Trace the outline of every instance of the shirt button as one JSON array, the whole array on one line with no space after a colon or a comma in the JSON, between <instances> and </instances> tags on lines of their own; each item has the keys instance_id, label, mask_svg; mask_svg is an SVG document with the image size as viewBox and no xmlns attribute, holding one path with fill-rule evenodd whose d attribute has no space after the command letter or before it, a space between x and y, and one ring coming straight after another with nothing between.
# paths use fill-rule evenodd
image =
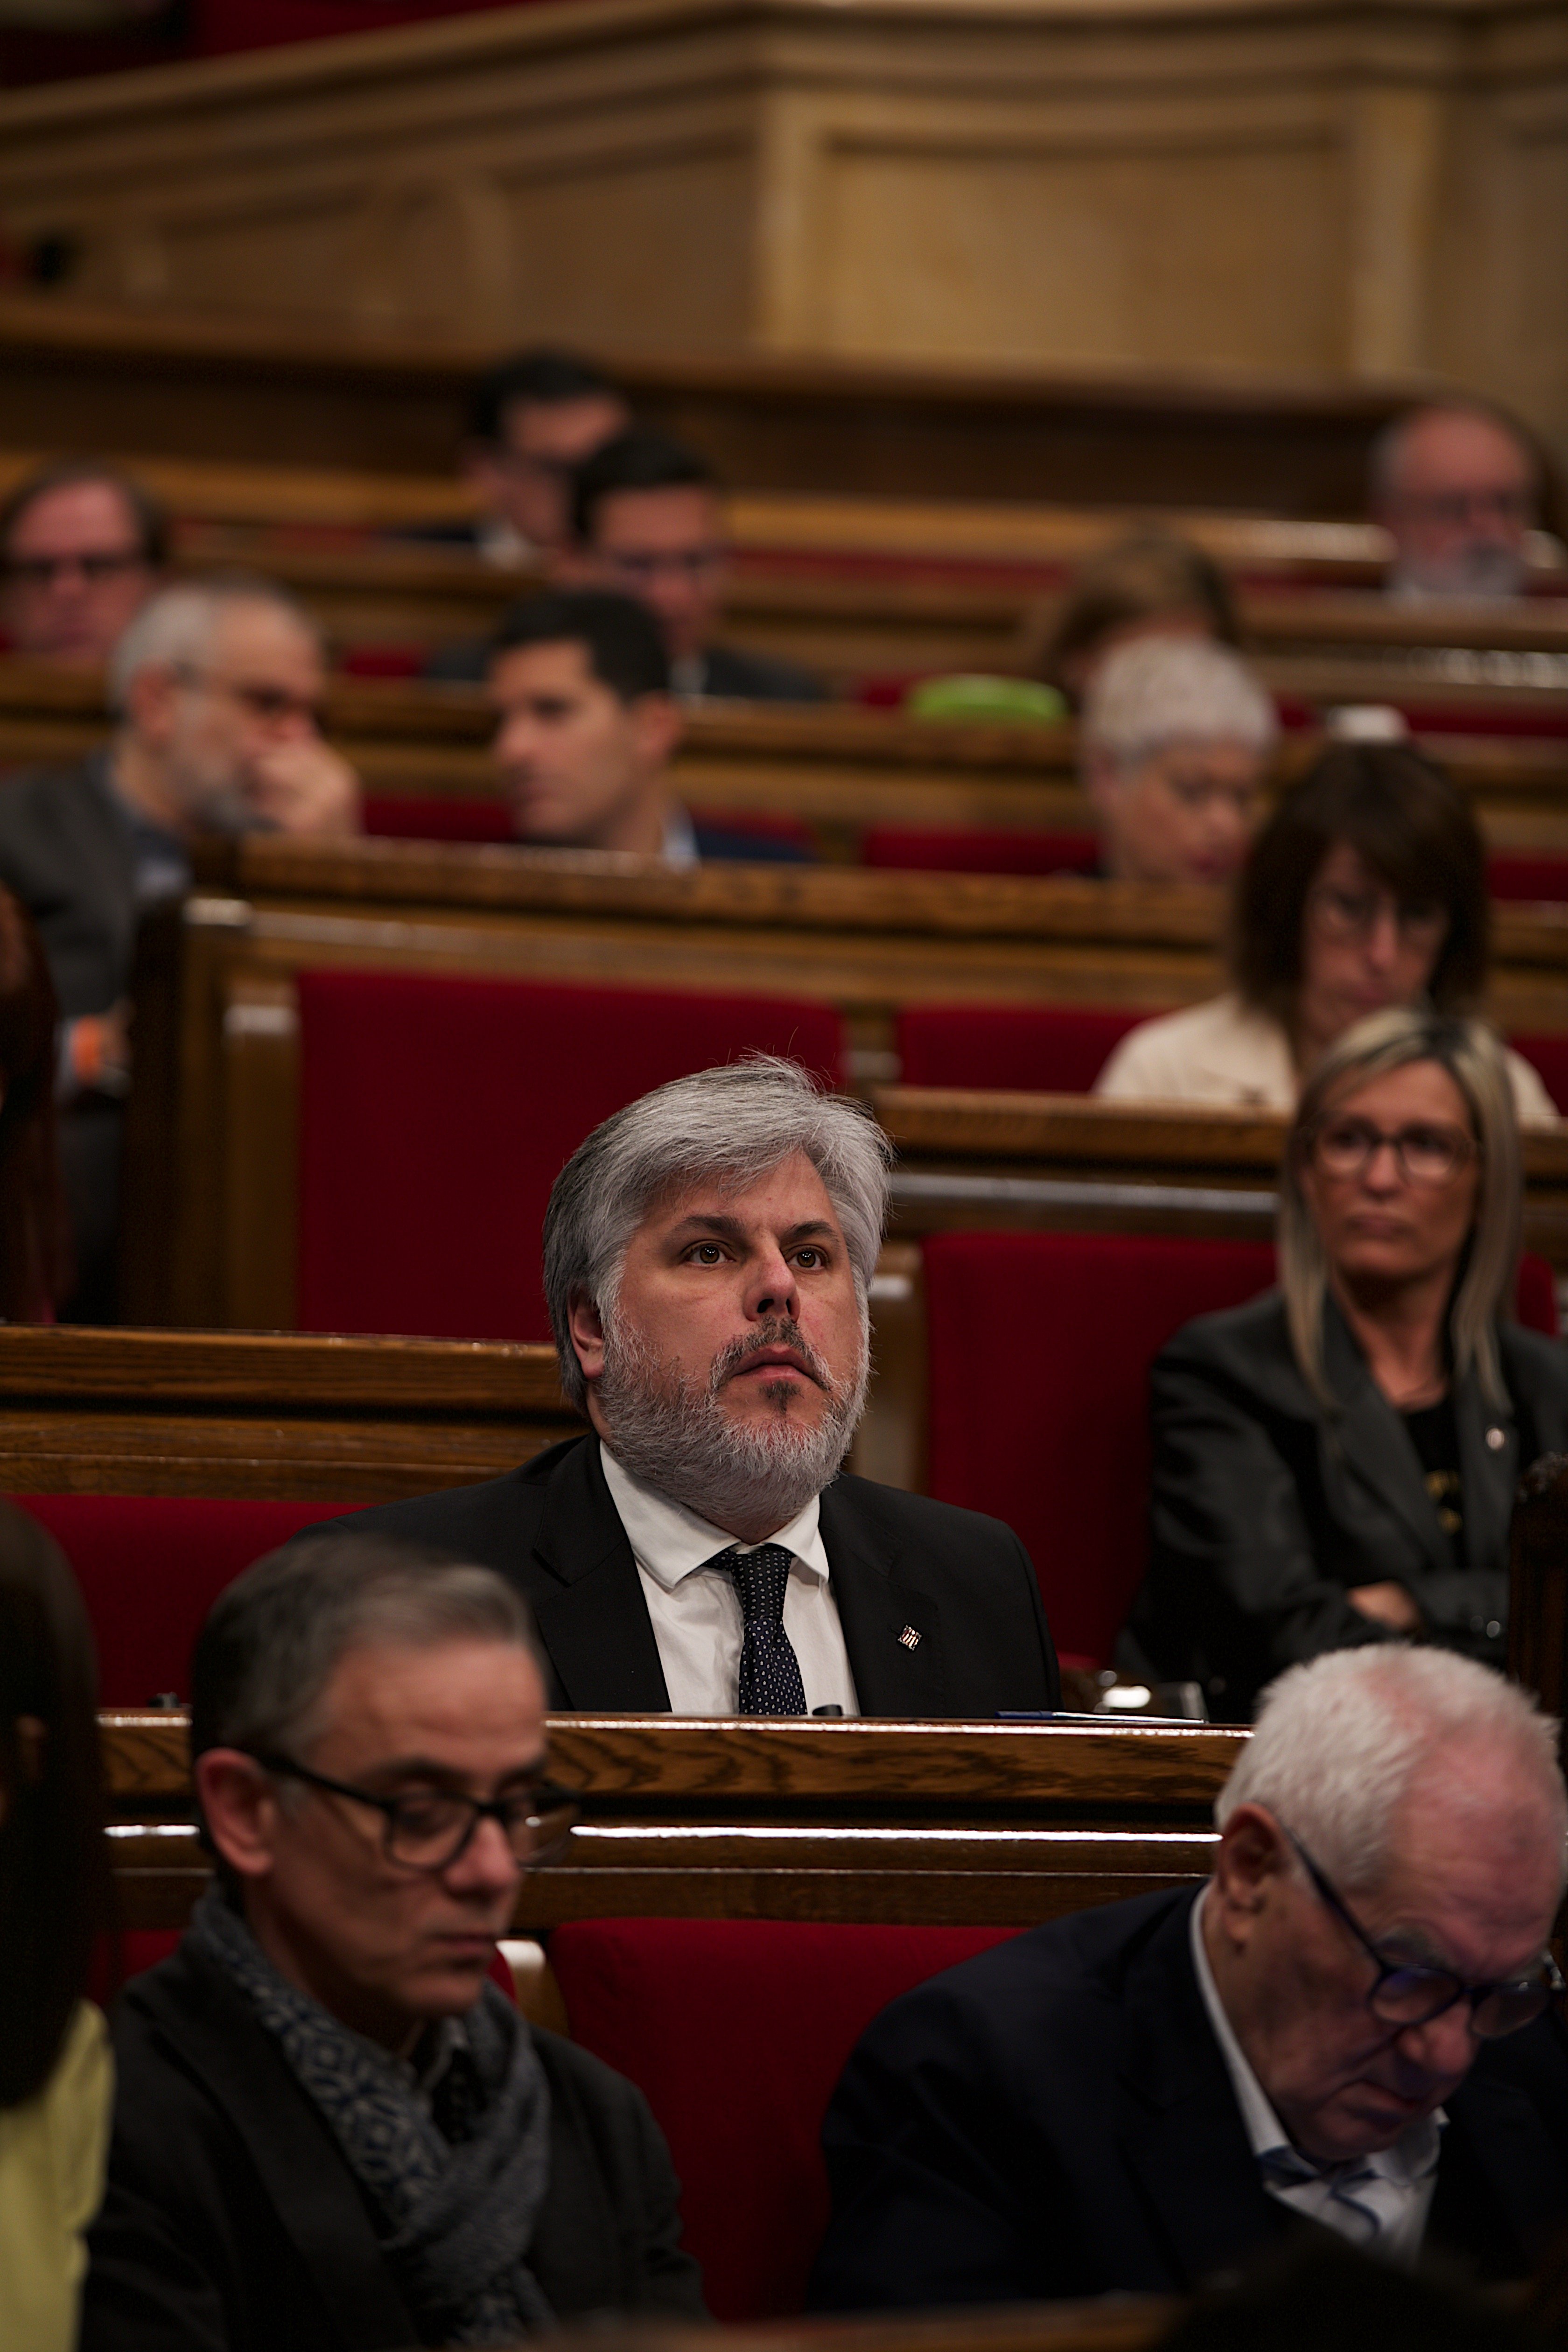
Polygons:
<instances>
[{"instance_id":1,"label":"shirt button","mask_svg":"<svg viewBox=\"0 0 1568 2352\"><path fill-rule=\"evenodd\" d=\"M1485 1432L1485 1441L1489 1448L1495 1452L1502 1449L1506 1442L1505 1433L1501 1427L1492 1426Z\"/></svg>"}]
</instances>

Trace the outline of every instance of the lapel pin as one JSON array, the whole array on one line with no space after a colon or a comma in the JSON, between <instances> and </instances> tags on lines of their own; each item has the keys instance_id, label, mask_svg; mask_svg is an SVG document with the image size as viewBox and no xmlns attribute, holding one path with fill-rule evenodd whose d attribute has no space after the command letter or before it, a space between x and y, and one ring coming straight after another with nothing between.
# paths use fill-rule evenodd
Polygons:
<instances>
[{"instance_id":1,"label":"lapel pin","mask_svg":"<svg viewBox=\"0 0 1568 2352\"><path fill-rule=\"evenodd\" d=\"M1489 1448L1495 1452L1502 1449L1506 1442L1504 1430L1498 1425L1488 1428L1485 1433L1485 1441Z\"/></svg>"},{"instance_id":2,"label":"lapel pin","mask_svg":"<svg viewBox=\"0 0 1568 2352\"><path fill-rule=\"evenodd\" d=\"M901 1645L911 1652L918 1644L921 1637L919 1632L910 1625L907 1624L897 1638Z\"/></svg>"}]
</instances>

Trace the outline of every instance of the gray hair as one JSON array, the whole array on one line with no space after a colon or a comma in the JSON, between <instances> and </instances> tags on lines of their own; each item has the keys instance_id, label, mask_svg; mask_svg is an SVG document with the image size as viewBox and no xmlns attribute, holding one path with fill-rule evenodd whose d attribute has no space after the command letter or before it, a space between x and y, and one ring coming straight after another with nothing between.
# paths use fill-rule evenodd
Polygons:
<instances>
[{"instance_id":1,"label":"gray hair","mask_svg":"<svg viewBox=\"0 0 1568 2352\"><path fill-rule=\"evenodd\" d=\"M380 1645L424 1647L465 1638L524 1648L545 1672L525 1601L496 1571L369 1534L316 1532L264 1557L222 1591L200 1630L192 1661L192 1758L216 1747L301 1756L321 1735L323 1696L341 1660L355 1649Z\"/></svg>"},{"instance_id":2,"label":"gray hair","mask_svg":"<svg viewBox=\"0 0 1568 2352\"><path fill-rule=\"evenodd\" d=\"M624 1108L596 1128L568 1161L552 1188L543 1226L543 1283L565 1395L580 1410L587 1389L569 1331L573 1305L585 1296L606 1318L612 1313L626 1249L639 1224L658 1199L710 1178L736 1190L756 1181L799 1151L815 1165L842 1226L863 1314L886 1223L892 1149L867 1108L848 1097L821 1092L803 1067L783 1057L760 1055L668 1083Z\"/></svg>"},{"instance_id":3,"label":"gray hair","mask_svg":"<svg viewBox=\"0 0 1568 2352\"><path fill-rule=\"evenodd\" d=\"M237 606L266 605L286 615L320 650L322 634L312 615L286 588L260 575L236 573L172 585L153 597L125 629L112 650L108 666L108 691L110 709L123 716L135 678L148 668L199 669L207 659L214 637L225 614Z\"/></svg>"},{"instance_id":4,"label":"gray hair","mask_svg":"<svg viewBox=\"0 0 1568 2352\"><path fill-rule=\"evenodd\" d=\"M1478 1662L1437 1647L1379 1643L1335 1651L1287 1670L1267 1687L1259 1701L1257 1725L1215 1804L1215 1819L1222 1832L1235 1809L1247 1802L1265 1806L1301 1839L1325 1871L1352 1888L1373 1886L1387 1868L1394 1822L1404 1800L1426 1771L1462 1747L1512 1757L1524 1778L1533 1779L1555 1820L1560 1870L1568 1830L1568 1800L1558 1759L1559 1725L1541 1710L1532 1696Z\"/></svg>"},{"instance_id":5,"label":"gray hair","mask_svg":"<svg viewBox=\"0 0 1568 2352\"><path fill-rule=\"evenodd\" d=\"M1271 752L1279 731L1272 701L1238 656L1228 647L1200 637L1152 635L1133 639L1110 652L1094 673L1080 719L1080 739L1085 751L1100 752L1120 766L1131 766L1175 743L1238 742L1260 759Z\"/></svg>"},{"instance_id":6,"label":"gray hair","mask_svg":"<svg viewBox=\"0 0 1568 2352\"><path fill-rule=\"evenodd\" d=\"M1429 402L1405 410L1385 425L1372 443L1368 461L1369 499L1373 508L1384 508L1395 502L1401 494L1403 471L1408 446L1431 418L1450 416L1484 423L1513 444L1526 461L1533 495L1540 496L1544 473L1539 448L1528 432L1511 417L1488 403L1471 400Z\"/></svg>"},{"instance_id":7,"label":"gray hair","mask_svg":"<svg viewBox=\"0 0 1568 2352\"><path fill-rule=\"evenodd\" d=\"M1485 1396L1500 1411L1508 1405L1495 1333L1499 1320L1511 1318L1522 1227L1522 1166L1514 1099L1503 1048L1486 1024L1423 1009L1390 1008L1352 1025L1325 1055L1304 1088L1287 1142L1280 1182L1278 1234L1279 1283L1294 1351L1303 1377L1321 1402L1332 1411L1340 1402L1328 1385L1323 1361L1322 1318L1329 1270L1326 1252L1305 1195L1303 1180L1317 1128L1349 1095L1379 1076L1415 1062L1433 1061L1447 1073L1465 1099L1481 1160L1475 1223L1448 1319L1454 1373L1461 1379L1473 1364Z\"/></svg>"}]
</instances>

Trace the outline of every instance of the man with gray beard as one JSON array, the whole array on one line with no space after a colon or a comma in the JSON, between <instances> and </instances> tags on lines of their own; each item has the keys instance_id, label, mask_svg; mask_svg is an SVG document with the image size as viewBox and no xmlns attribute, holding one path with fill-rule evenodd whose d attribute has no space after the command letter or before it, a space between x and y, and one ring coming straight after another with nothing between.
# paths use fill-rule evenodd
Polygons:
<instances>
[{"instance_id":1,"label":"man with gray beard","mask_svg":"<svg viewBox=\"0 0 1568 2352\"><path fill-rule=\"evenodd\" d=\"M556 1181L543 1228L545 1286L565 1391L592 1426L500 1479L379 1508L349 1521L500 1570L526 1594L549 1662L553 1708L742 1715L942 1717L1050 1709L1058 1703L1057 1662L1031 1563L1018 1538L996 1520L841 1474L869 1373L868 1296L887 1213L889 1146L859 1104L821 1093L794 1063L759 1057L670 1083L619 1111L587 1138Z\"/></svg>"}]
</instances>

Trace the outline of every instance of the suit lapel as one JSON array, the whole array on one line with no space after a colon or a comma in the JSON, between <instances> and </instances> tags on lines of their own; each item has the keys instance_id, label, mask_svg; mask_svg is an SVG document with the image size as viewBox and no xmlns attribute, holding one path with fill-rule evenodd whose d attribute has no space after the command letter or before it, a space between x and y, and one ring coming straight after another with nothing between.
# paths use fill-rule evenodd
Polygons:
<instances>
[{"instance_id":1,"label":"suit lapel","mask_svg":"<svg viewBox=\"0 0 1568 2352\"><path fill-rule=\"evenodd\" d=\"M847 1505L843 1488L836 1482L822 1492L820 1524L837 1606L860 1709L864 1714L899 1717L940 1717L950 1712L947 1669L939 1604L916 1583L897 1543L879 1545Z\"/></svg>"},{"instance_id":2,"label":"suit lapel","mask_svg":"<svg viewBox=\"0 0 1568 2352\"><path fill-rule=\"evenodd\" d=\"M153 2007L159 2029L186 2072L195 2074L235 2127L287 2236L303 2263L347 2352L374 2352L374 2347L417 2341L417 2328L386 2267L370 2217L337 2143L241 1995L206 1964L192 1960L186 1952L186 1982L199 1997L194 2004L160 2000Z\"/></svg>"},{"instance_id":3,"label":"suit lapel","mask_svg":"<svg viewBox=\"0 0 1568 2352\"><path fill-rule=\"evenodd\" d=\"M1189 1948L1191 1910L1197 1894L1169 1915L1140 1959L1130 1969L1123 1991L1128 2036L1118 2084L1119 2129L1127 2165L1140 2183L1148 2218L1178 2284L1190 2288L1235 2267L1251 2252L1285 2235L1291 2218L1265 2190L1224 2059L1204 2008Z\"/></svg>"},{"instance_id":4,"label":"suit lapel","mask_svg":"<svg viewBox=\"0 0 1568 2352\"><path fill-rule=\"evenodd\" d=\"M1499 1412L1483 1398L1473 1366L1456 1388L1455 1405L1460 1460L1467 1556L1473 1566L1506 1565L1510 1552L1510 1536L1516 1485L1521 1468L1519 1433L1511 1406ZM1500 1433L1501 1445L1488 1444L1489 1436Z\"/></svg>"},{"instance_id":5,"label":"suit lapel","mask_svg":"<svg viewBox=\"0 0 1568 2352\"><path fill-rule=\"evenodd\" d=\"M567 1454L551 1480L532 1555L551 1581L531 1579L529 1591L539 1631L550 1654L561 1688L561 1703L566 1709L668 1713L670 1705L652 1624L632 1549L603 1475L597 1436L591 1435Z\"/></svg>"},{"instance_id":6,"label":"suit lapel","mask_svg":"<svg viewBox=\"0 0 1568 2352\"><path fill-rule=\"evenodd\" d=\"M1330 1297L1324 1309L1325 1366L1331 1385L1343 1404L1332 1426L1330 1443L1381 1512L1397 1517L1431 1567L1441 1572L1452 1570L1453 1557L1412 1443L1397 1412L1378 1390L1340 1311Z\"/></svg>"}]
</instances>

